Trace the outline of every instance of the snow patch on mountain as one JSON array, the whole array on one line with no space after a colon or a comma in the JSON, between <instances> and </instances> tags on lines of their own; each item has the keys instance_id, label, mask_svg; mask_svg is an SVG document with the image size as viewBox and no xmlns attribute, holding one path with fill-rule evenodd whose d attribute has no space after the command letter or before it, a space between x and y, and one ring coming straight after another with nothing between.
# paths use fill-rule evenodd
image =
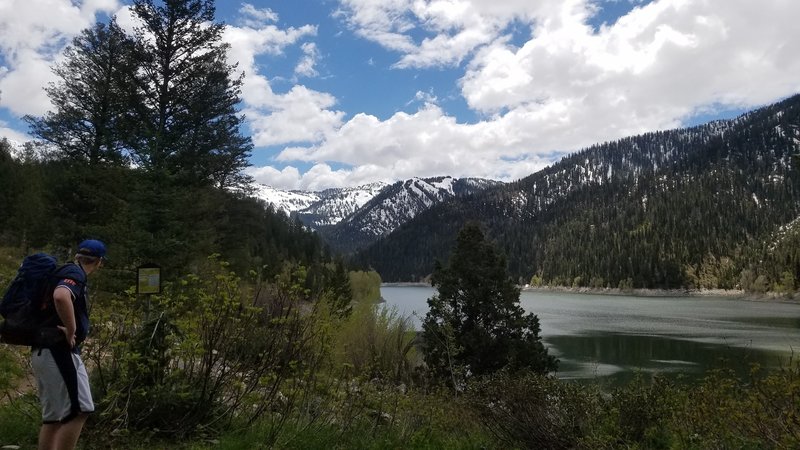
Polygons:
<instances>
[{"instance_id":1,"label":"snow patch on mountain","mask_svg":"<svg viewBox=\"0 0 800 450\"><path fill-rule=\"evenodd\" d=\"M262 184L254 185L255 196L273 205L273 207L289 215L297 215L308 226L314 228L335 224L358 209L378 194L388 184L378 182L352 188L332 188L321 191L281 190Z\"/></svg>"},{"instance_id":2,"label":"snow patch on mountain","mask_svg":"<svg viewBox=\"0 0 800 450\"><path fill-rule=\"evenodd\" d=\"M276 210L280 210L289 215L293 212L307 208L320 198L318 194L314 192L302 191L288 191L282 190L263 184L258 184L254 186L255 191L254 195L259 198L272 205Z\"/></svg>"},{"instance_id":3,"label":"snow patch on mountain","mask_svg":"<svg viewBox=\"0 0 800 450\"><path fill-rule=\"evenodd\" d=\"M337 227L339 231L348 234L357 233L369 240L388 234L420 213L450 198L460 195L466 195L500 183L496 181L474 178L467 178L459 179L448 176L429 178L420 178L416 177L401 181L385 188L381 193L368 203L359 211L343 220Z\"/></svg>"},{"instance_id":4,"label":"snow patch on mountain","mask_svg":"<svg viewBox=\"0 0 800 450\"><path fill-rule=\"evenodd\" d=\"M336 188L328 189L316 193L319 198L307 207L296 212L305 223L313 228L317 228L336 224L359 209L382 191L388 184L381 182L377 182L352 188Z\"/></svg>"}]
</instances>

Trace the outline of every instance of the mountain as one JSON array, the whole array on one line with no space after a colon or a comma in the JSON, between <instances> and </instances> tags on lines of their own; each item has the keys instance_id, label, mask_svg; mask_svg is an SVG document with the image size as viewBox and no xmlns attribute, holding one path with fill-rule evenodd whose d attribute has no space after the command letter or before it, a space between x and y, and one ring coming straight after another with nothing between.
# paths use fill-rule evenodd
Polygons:
<instances>
[{"instance_id":1,"label":"mountain","mask_svg":"<svg viewBox=\"0 0 800 450\"><path fill-rule=\"evenodd\" d=\"M288 215L293 212L307 208L314 203L320 200L319 194L313 192L301 191L297 190L287 191L274 188L264 184L257 184L253 186L255 196L270 204L277 210L282 211Z\"/></svg>"},{"instance_id":2,"label":"mountain","mask_svg":"<svg viewBox=\"0 0 800 450\"><path fill-rule=\"evenodd\" d=\"M388 234L426 210L449 199L466 197L491 187L502 185L502 182L476 178L455 178L448 176L427 178L413 178L397 182L384 188L374 197L353 213L334 225L318 230L333 248L345 253L349 253L361 248Z\"/></svg>"},{"instance_id":3,"label":"mountain","mask_svg":"<svg viewBox=\"0 0 800 450\"><path fill-rule=\"evenodd\" d=\"M285 191L261 184L254 186L255 195L288 215L296 216L307 226L319 232L334 250L348 253L368 245L429 208L450 198L466 196L503 183L495 181L475 178L455 178L448 176L427 178L413 178L390 184L378 182L351 188L333 188L320 191Z\"/></svg>"},{"instance_id":4,"label":"mountain","mask_svg":"<svg viewBox=\"0 0 800 450\"><path fill-rule=\"evenodd\" d=\"M281 190L262 184L253 185L254 195L272 205L275 209L280 210L289 215L296 215L308 226L313 229L334 224L355 211L379 193L388 184L380 182L368 184L353 188L332 188L321 191Z\"/></svg>"},{"instance_id":5,"label":"mountain","mask_svg":"<svg viewBox=\"0 0 800 450\"><path fill-rule=\"evenodd\" d=\"M751 270L772 283L789 273L800 281L800 250L783 250L782 262L771 256L768 243L776 241L779 230L800 216L800 177L795 167L795 156L800 150L800 95L786 100L727 121L717 121L691 128L649 133L593 146L568 156L552 166L516 182L488 188L484 192L444 202L425 211L354 256L359 263L377 269L385 281L415 280L432 273L435 259L445 260L459 229L468 221L480 222L507 255L510 272L524 282L534 277L548 284L606 287L736 287ZM774 261L769 267L763 261Z\"/></svg>"},{"instance_id":6,"label":"mountain","mask_svg":"<svg viewBox=\"0 0 800 450\"><path fill-rule=\"evenodd\" d=\"M351 188L332 188L317 192L318 199L308 206L297 211L297 214L306 225L314 229L335 225L361 208L372 199L381 193L388 185L382 182L378 182Z\"/></svg>"}]
</instances>

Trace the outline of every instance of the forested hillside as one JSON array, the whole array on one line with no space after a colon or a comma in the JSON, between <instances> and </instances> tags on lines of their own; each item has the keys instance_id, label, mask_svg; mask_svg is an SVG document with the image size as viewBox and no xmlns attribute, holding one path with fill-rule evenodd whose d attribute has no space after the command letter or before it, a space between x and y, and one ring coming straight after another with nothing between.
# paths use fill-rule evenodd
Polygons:
<instances>
[{"instance_id":1,"label":"forested hillside","mask_svg":"<svg viewBox=\"0 0 800 450\"><path fill-rule=\"evenodd\" d=\"M800 275L800 258L792 223L800 213L800 181L793 157L800 147L800 95L733 119L686 129L650 133L590 147L520 181L469 197L450 201L426 212L361 253L356 260L376 268L386 280L413 280L431 274L435 258L444 260L458 230L468 221L479 221L506 252L512 274L522 281L558 285L665 288L692 287L775 289L792 289Z\"/></svg>"}]
</instances>

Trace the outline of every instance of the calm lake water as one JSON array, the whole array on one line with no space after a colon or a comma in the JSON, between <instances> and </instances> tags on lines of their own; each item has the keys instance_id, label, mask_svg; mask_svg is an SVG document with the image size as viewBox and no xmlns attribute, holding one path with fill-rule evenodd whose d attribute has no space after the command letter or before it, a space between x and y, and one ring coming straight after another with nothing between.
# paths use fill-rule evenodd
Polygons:
<instances>
[{"instance_id":1,"label":"calm lake water","mask_svg":"<svg viewBox=\"0 0 800 450\"><path fill-rule=\"evenodd\" d=\"M557 376L566 379L596 380L614 383L628 380L638 372L655 372L698 376L708 369L721 367L721 361L745 375L752 363L774 368L786 363L794 350L800 350L800 304L749 301L741 299L701 297L641 297L561 293L521 292L520 302L523 308L538 315L542 329L541 336L550 353L561 359ZM402 286L382 286L381 292L387 306L396 308L398 312L411 318L417 329L428 309L426 300L436 292L430 287Z\"/></svg>"}]
</instances>

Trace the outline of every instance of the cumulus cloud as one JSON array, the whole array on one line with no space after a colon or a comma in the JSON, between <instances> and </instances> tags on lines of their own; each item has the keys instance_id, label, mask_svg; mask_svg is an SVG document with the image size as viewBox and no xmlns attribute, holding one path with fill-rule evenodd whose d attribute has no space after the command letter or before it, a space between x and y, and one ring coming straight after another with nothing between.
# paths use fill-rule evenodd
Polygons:
<instances>
[{"instance_id":1,"label":"cumulus cloud","mask_svg":"<svg viewBox=\"0 0 800 450\"><path fill-rule=\"evenodd\" d=\"M271 24L253 28L249 26L240 27L228 26L224 34L224 40L230 44L229 57L245 74L242 90L244 103L244 108L254 143L258 147L263 147L301 142L317 142L341 124L344 113L333 109L337 100L332 95L312 90L302 85L295 85L288 92L276 93L264 69L256 61L260 55L282 55L287 47L299 45L304 55L295 69L295 74L309 77L316 75L315 65L319 54L315 43L302 40L316 36L317 28L313 24L283 29Z\"/></svg>"},{"instance_id":2,"label":"cumulus cloud","mask_svg":"<svg viewBox=\"0 0 800 450\"><path fill-rule=\"evenodd\" d=\"M268 146L302 142L319 142L341 125L344 112L329 109L335 105L335 98L328 94L318 92L302 86L294 86L290 91L282 95L274 95L266 109L249 109L245 111L251 128L253 141L256 146Z\"/></svg>"},{"instance_id":3,"label":"cumulus cloud","mask_svg":"<svg viewBox=\"0 0 800 450\"><path fill-rule=\"evenodd\" d=\"M475 123L460 123L443 109L429 103L415 113L398 113L384 121L366 113L357 114L316 145L288 147L277 158L283 162L300 161L316 163L335 162L356 168L369 165L378 179L447 174L458 176L477 175L509 180L529 174L552 162L554 157L595 143L648 131L676 127L695 114L721 108L751 108L800 92L800 49L792 43L800 42L800 29L793 18L800 15L799 3L776 0L755 3L748 0L658 0L636 6L630 13L597 29L588 24L600 7L586 0L503 1L487 0L343 0L340 16L359 34L399 54L395 67L424 67L459 63L464 57L468 60L460 83L461 93L468 106L485 118ZM511 24L527 23L531 31L530 38L516 47L506 32ZM358 183L357 169L344 170L347 185ZM475 32L471 39L464 33Z\"/></svg>"},{"instance_id":4,"label":"cumulus cloud","mask_svg":"<svg viewBox=\"0 0 800 450\"><path fill-rule=\"evenodd\" d=\"M635 7L624 16L595 25L606 1L590 0L339 0L334 16L352 33L394 54L391 68L413 80L420 71L446 68L459 74L456 88L462 102L479 118L467 123L446 107L453 104L451 86L407 85L417 95L402 107L419 106L417 110L398 112L385 119L368 110L342 110L334 90L315 90L296 81L314 76L315 88L326 84L317 74L329 49L320 50L317 24L282 27L274 10L243 3L239 18L225 29L224 40L231 44L229 58L244 71L243 105L257 152L276 153L276 167L251 168L252 176L276 187L312 189L434 175L477 176L511 180L531 174L566 153L592 144L652 130L678 127L695 114L723 109L755 107L800 92L800 30L794 17L800 17L800 3L787 0L677 0L629 1ZM8 0L0 2L1 106L18 114L41 114L49 105L41 89L52 77L49 66L70 38L90 24L98 13L118 11L121 2L114 0ZM282 78L263 62L264 57L295 58ZM384 55L374 54L362 58L378 66ZM447 99L441 100L434 94L447 91Z\"/></svg>"},{"instance_id":5,"label":"cumulus cloud","mask_svg":"<svg viewBox=\"0 0 800 450\"><path fill-rule=\"evenodd\" d=\"M119 8L118 2L113 0L88 0L78 4L70 0L4 0L0 5L0 53L4 66L0 72L0 107L5 107L17 115L33 114L40 115L50 109L50 103L42 88L55 79L49 67L66 45L83 29L91 25L99 13L112 13Z\"/></svg>"},{"instance_id":6,"label":"cumulus cloud","mask_svg":"<svg viewBox=\"0 0 800 450\"><path fill-rule=\"evenodd\" d=\"M3 121L0 121L0 139L7 138L15 144L23 143L29 140L29 136L14 129L9 127L7 123Z\"/></svg>"},{"instance_id":7,"label":"cumulus cloud","mask_svg":"<svg viewBox=\"0 0 800 450\"><path fill-rule=\"evenodd\" d=\"M529 150L525 141L528 137L523 130L512 131L511 126L501 121L487 121L474 124L459 124L454 117L447 115L439 106L429 104L414 114L401 112L384 121L368 114L358 114L317 146L286 148L276 159L287 162L296 161L314 162L325 161L338 163L352 167L369 167L368 174L382 180L393 180L419 176L435 176L445 174L456 176L480 176L506 179L528 174L545 166L548 161L534 156L520 160L519 156ZM371 181L362 179L365 172L354 170L342 170L349 176L341 184L350 184Z\"/></svg>"},{"instance_id":8,"label":"cumulus cloud","mask_svg":"<svg viewBox=\"0 0 800 450\"><path fill-rule=\"evenodd\" d=\"M304 55L295 68L295 74L299 76L310 77L314 77L318 75L318 73L315 66L320 55L315 43L312 42L308 42L301 45Z\"/></svg>"}]
</instances>

